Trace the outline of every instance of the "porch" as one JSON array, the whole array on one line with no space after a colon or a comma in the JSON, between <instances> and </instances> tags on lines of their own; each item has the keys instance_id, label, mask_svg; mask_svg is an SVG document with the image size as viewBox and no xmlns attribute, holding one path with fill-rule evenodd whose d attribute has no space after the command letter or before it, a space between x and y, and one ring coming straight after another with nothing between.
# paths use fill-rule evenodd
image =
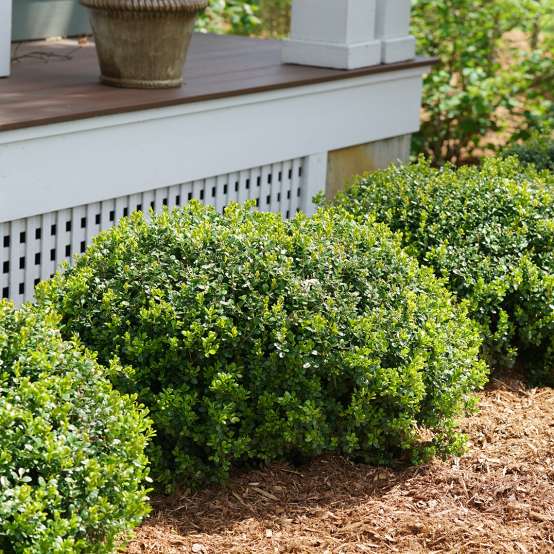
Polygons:
<instances>
[{"instance_id":1,"label":"porch","mask_svg":"<svg viewBox=\"0 0 554 554\"><path fill-rule=\"evenodd\" d=\"M83 251L97 233L108 228L133 211L178 206L194 198L222 209L230 202L253 199L261 210L281 212L287 218L299 210L313 213L312 197L319 192L336 189L344 159L359 158L360 147L365 164L385 165L409 154L409 135L418 129L422 76L434 61L426 57L347 70L282 63L282 42L238 37L195 34L185 69L185 84L181 89L149 91L110 88L99 84L94 44L67 40L20 44L13 52L11 78L0 80L0 296L20 302L32 298L35 284L50 277L60 263Z\"/></svg>"},{"instance_id":2,"label":"porch","mask_svg":"<svg viewBox=\"0 0 554 554\"><path fill-rule=\"evenodd\" d=\"M419 76L433 63L432 59L420 57L405 61L346 70L282 63L281 56L282 41L194 33L185 69L185 84L182 88L154 90L120 89L99 84L99 70L93 41L86 39L82 41L68 39L19 43L12 48L12 78L0 82L0 131L5 131L143 110L195 103L210 100L228 98L256 93L290 89L295 87L351 80L358 77L381 76L379 80L395 80L406 76L406 70L416 69Z\"/></svg>"}]
</instances>

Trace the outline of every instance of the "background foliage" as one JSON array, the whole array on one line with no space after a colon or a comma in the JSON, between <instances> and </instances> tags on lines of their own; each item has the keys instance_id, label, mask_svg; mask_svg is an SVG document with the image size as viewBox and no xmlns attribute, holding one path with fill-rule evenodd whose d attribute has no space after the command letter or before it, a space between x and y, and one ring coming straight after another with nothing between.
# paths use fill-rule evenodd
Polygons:
<instances>
[{"instance_id":1,"label":"background foliage","mask_svg":"<svg viewBox=\"0 0 554 554\"><path fill-rule=\"evenodd\" d=\"M456 169L450 166L434 170L426 161L400 168L394 167L365 177L337 199L338 203L361 218L374 217L402 235L403 245L423 263L433 268L437 274L448 279L450 289L460 298L468 301L470 315L480 323L488 357L498 366L513 365L518 349L525 359L523 367L536 380L554 384L554 175L546 171L539 175L532 166L524 170L515 158L505 159L487 159L482 167L473 166Z\"/></svg>"},{"instance_id":2,"label":"background foliage","mask_svg":"<svg viewBox=\"0 0 554 554\"><path fill-rule=\"evenodd\" d=\"M286 223L279 214L260 213L233 205L221 216L214 209L192 202L185 209L156 216L150 225L138 213L100 236L74 266L39 288L38 301L54 306L63 315L63 331L68 337L75 333L107 363L116 356L128 368L113 381L123 392L134 392L150 409L157 433L150 455L158 483L170 485L176 481L190 485L225 479L233 466L279 458L298 459L331 450L381 464L402 457L459 451L461 440L455 431L454 417L471 402L471 392L485 381L485 366L476 360L480 342L476 330L429 269L420 269L416 261L404 253L385 226L359 225L344 213L322 212L311 219L301 215ZM420 428L429 430L428 443L420 443Z\"/></svg>"},{"instance_id":3,"label":"background foliage","mask_svg":"<svg viewBox=\"0 0 554 554\"><path fill-rule=\"evenodd\" d=\"M527 165L532 164L539 170L548 170L554 173L554 133L541 135L543 134L534 133L529 140L519 144L515 144L505 149L502 153L502 157L516 156L522 163Z\"/></svg>"},{"instance_id":4,"label":"background foliage","mask_svg":"<svg viewBox=\"0 0 554 554\"><path fill-rule=\"evenodd\" d=\"M229 33L241 35L257 35L269 37L282 37L288 33L290 20L290 0L212 0L206 12L200 16L197 26L199 30L207 32L224 33Z\"/></svg>"},{"instance_id":5,"label":"background foliage","mask_svg":"<svg viewBox=\"0 0 554 554\"><path fill-rule=\"evenodd\" d=\"M148 474L144 448L150 432L149 422L143 409L137 406L133 399L115 392L91 354L81 352L75 344L62 341L58 329L58 318L27 306L17 312L11 304L0 300L0 552L5 554L82 553L112 552L119 535L135 527L149 510L144 482Z\"/></svg>"},{"instance_id":6,"label":"background foliage","mask_svg":"<svg viewBox=\"0 0 554 554\"><path fill-rule=\"evenodd\" d=\"M527 137L532 129L539 128L554 116L554 0L414 0L412 26L420 51L439 58L439 64L424 80L423 107L423 125L414 142L415 151L429 155L437 163L448 161L458 164L471 161L488 150L495 150L505 142Z\"/></svg>"}]
</instances>

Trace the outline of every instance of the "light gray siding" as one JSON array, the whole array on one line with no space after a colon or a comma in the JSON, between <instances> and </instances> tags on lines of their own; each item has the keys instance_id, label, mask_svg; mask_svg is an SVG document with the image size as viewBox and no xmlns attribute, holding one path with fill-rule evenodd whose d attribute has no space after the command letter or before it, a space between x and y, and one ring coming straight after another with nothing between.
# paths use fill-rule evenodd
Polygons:
<instances>
[{"instance_id":1,"label":"light gray siding","mask_svg":"<svg viewBox=\"0 0 554 554\"><path fill-rule=\"evenodd\" d=\"M75 36L89 33L90 29L86 10L80 5L78 0L13 0L13 32L12 39L16 41L38 39L56 36Z\"/></svg>"}]
</instances>

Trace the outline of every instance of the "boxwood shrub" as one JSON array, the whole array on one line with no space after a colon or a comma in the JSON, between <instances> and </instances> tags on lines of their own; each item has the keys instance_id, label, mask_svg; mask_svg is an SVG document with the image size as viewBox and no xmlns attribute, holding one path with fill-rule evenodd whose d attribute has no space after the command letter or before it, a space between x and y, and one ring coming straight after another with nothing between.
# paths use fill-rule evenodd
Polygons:
<instances>
[{"instance_id":1,"label":"boxwood shrub","mask_svg":"<svg viewBox=\"0 0 554 554\"><path fill-rule=\"evenodd\" d=\"M399 168L395 167L363 177L337 199L337 203L360 218L375 217L401 234L404 246L423 263L433 268L438 275L447 278L450 290L469 302L469 313L480 324L486 347L486 355L498 366L513 365L519 350L522 365L534 380L554 384L554 177L547 172L539 173L532 167L524 168L514 159L489 159L480 167L434 169L425 161Z\"/></svg>"},{"instance_id":2,"label":"boxwood shrub","mask_svg":"<svg viewBox=\"0 0 554 554\"><path fill-rule=\"evenodd\" d=\"M503 157L515 156L524 164L533 164L539 170L548 170L554 172L554 134L550 135L542 135L538 134L531 137L527 142L511 146L505 149L502 153Z\"/></svg>"},{"instance_id":3,"label":"boxwood shrub","mask_svg":"<svg viewBox=\"0 0 554 554\"><path fill-rule=\"evenodd\" d=\"M76 333L106 364L117 358L127 369L113 379L122 391L136 393L151 411L157 435L150 454L158 483L170 486L176 482L192 485L225 479L233 466L285 458L301 459L332 450L370 461L388 462L403 456L448 452L461 446L453 418L471 402L471 392L484 381L485 366L477 360L480 342L478 333L430 270L422 268L404 252L385 226L359 225L345 213L323 212L311 219L301 216L287 223L279 216L230 205L224 215L194 202L182 210L155 216L150 224L137 214L100 236L74 266L41 288L38 300L54 306L62 315L65 335ZM421 428L429 431L426 442L420 439Z\"/></svg>"},{"instance_id":4,"label":"boxwood shrub","mask_svg":"<svg viewBox=\"0 0 554 554\"><path fill-rule=\"evenodd\" d=\"M58 318L26 307L19 311L3 300L0 304L0 553L111 553L120 535L138 524L147 511L147 497L143 482L147 475L147 464L144 452L149 423L143 409L137 407L132 399L114 391L93 357L83 352L74 344L63 341L57 328Z\"/></svg>"}]
</instances>

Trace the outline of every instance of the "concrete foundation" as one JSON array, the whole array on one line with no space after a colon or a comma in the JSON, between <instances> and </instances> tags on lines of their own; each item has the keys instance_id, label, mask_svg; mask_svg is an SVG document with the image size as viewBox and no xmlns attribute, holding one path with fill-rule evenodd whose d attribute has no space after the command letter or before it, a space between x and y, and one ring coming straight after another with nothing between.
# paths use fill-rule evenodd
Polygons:
<instances>
[{"instance_id":1,"label":"concrete foundation","mask_svg":"<svg viewBox=\"0 0 554 554\"><path fill-rule=\"evenodd\" d=\"M326 188L326 198L331 199L352 182L355 177L364 173L384 169L394 163L406 163L409 159L410 155L411 135L404 135L388 139L350 147L329 152Z\"/></svg>"}]
</instances>

